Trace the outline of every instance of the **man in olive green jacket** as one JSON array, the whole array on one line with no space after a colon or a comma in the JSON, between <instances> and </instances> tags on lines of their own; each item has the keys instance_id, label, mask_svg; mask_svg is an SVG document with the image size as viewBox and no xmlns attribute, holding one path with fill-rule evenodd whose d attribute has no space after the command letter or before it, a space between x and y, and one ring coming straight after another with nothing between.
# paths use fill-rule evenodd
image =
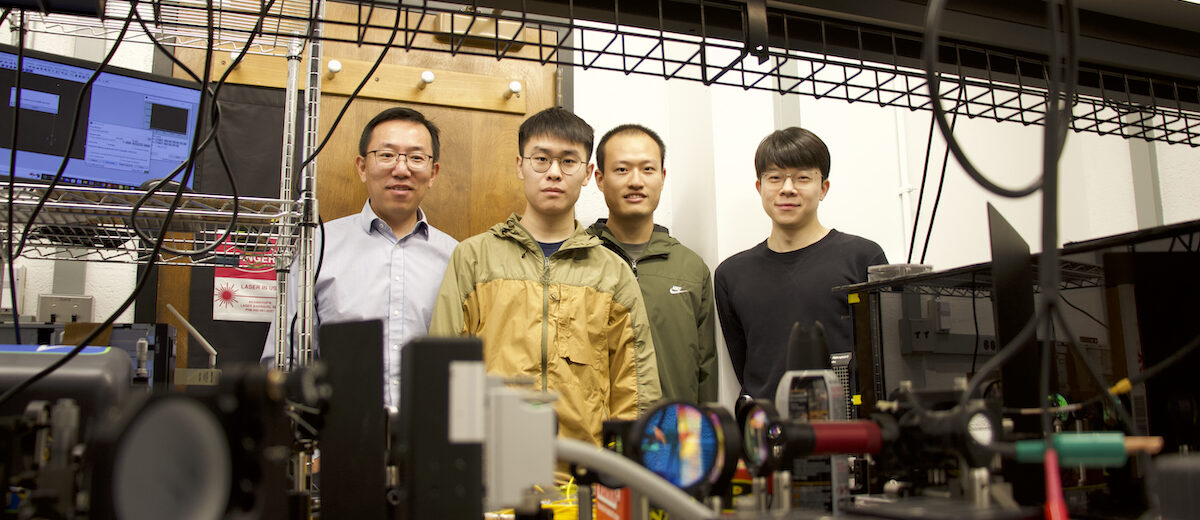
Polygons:
<instances>
[{"instance_id":1,"label":"man in olive green jacket","mask_svg":"<svg viewBox=\"0 0 1200 520\"><path fill-rule=\"evenodd\" d=\"M589 230L627 262L638 280L650 320L663 398L701 403L717 401L718 386L713 290L710 270L698 255L670 236L666 228L653 224L653 215L661 196L666 174L663 164L666 150L661 139L654 131L639 125L623 125L610 130L598 143L595 177L609 207L609 219L599 219Z\"/></svg>"},{"instance_id":2,"label":"man in olive green jacket","mask_svg":"<svg viewBox=\"0 0 1200 520\"><path fill-rule=\"evenodd\" d=\"M556 392L559 435L600 444L602 421L609 419L635 419L661 397L652 338L640 290L628 267L574 219L574 205L590 176L588 167L593 136L591 127L572 113L554 107L530 117L521 127L518 139L517 175L522 181L527 201L525 212L461 242L452 254L435 306L429 333L444 336L471 335L483 339L485 366L489 374L530 376L537 389Z\"/></svg>"}]
</instances>

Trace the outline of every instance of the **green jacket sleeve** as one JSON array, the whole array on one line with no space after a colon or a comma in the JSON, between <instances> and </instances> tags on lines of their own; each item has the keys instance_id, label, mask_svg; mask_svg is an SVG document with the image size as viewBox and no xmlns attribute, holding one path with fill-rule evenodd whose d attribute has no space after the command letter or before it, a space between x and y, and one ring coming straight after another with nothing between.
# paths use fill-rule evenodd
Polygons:
<instances>
[{"instance_id":1,"label":"green jacket sleeve","mask_svg":"<svg viewBox=\"0 0 1200 520\"><path fill-rule=\"evenodd\" d=\"M700 402L705 403L718 401L718 358L716 354L713 288L711 274L705 280L700 306L697 313L699 348L699 384L698 391Z\"/></svg>"}]
</instances>

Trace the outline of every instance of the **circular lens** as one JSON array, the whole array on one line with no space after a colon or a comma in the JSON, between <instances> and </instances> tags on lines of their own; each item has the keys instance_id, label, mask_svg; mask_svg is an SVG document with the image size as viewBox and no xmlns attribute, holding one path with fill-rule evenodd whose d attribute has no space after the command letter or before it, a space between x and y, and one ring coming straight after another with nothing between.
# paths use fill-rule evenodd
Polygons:
<instances>
[{"instance_id":1,"label":"circular lens","mask_svg":"<svg viewBox=\"0 0 1200 520\"><path fill-rule=\"evenodd\" d=\"M767 426L769 417L765 410L759 407L755 407L748 412L743 432L746 460L753 467L757 468L765 465L769 456L769 445L767 437Z\"/></svg>"},{"instance_id":2,"label":"circular lens","mask_svg":"<svg viewBox=\"0 0 1200 520\"><path fill-rule=\"evenodd\" d=\"M967 425L967 430L971 438L978 444L982 446L990 446L994 438L993 426L987 415L980 413L976 413L969 418Z\"/></svg>"},{"instance_id":3,"label":"circular lens","mask_svg":"<svg viewBox=\"0 0 1200 520\"><path fill-rule=\"evenodd\" d=\"M218 418L198 402L185 398L168 398L154 402L142 409L118 441L111 480L116 517L126 519L195 518L220 518L229 500L232 465L224 431Z\"/></svg>"},{"instance_id":4,"label":"circular lens","mask_svg":"<svg viewBox=\"0 0 1200 520\"><path fill-rule=\"evenodd\" d=\"M671 404L659 408L648 416L641 434L640 449L642 465L681 488L687 489L707 480L716 462L718 447L716 431L711 420L700 410L694 406L686 404Z\"/></svg>"}]
</instances>

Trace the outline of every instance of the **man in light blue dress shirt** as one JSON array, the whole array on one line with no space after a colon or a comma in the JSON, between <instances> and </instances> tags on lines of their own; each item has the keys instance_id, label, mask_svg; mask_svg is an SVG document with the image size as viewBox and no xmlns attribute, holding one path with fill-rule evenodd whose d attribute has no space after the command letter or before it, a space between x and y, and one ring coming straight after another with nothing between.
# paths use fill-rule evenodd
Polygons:
<instances>
[{"instance_id":1,"label":"man in light blue dress shirt","mask_svg":"<svg viewBox=\"0 0 1200 520\"><path fill-rule=\"evenodd\" d=\"M380 113L367 124L360 140L356 168L369 196L361 212L328 222L317 236L316 249L324 253L315 287L318 324L378 319L383 321L384 403L390 406L399 407L400 350L411 339L426 335L440 283L457 240L428 224L419 206L438 174L440 151L438 129L419 112L406 108L391 108ZM274 364L276 329L272 325L260 362L268 367ZM295 291L288 291L289 323L296 314Z\"/></svg>"}]
</instances>

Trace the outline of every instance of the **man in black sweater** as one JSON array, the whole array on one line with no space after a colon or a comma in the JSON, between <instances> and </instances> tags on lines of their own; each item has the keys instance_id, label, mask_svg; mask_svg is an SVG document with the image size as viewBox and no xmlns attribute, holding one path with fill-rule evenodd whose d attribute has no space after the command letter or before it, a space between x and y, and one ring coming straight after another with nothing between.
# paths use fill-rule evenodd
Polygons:
<instances>
[{"instance_id":1,"label":"man in black sweater","mask_svg":"<svg viewBox=\"0 0 1200 520\"><path fill-rule=\"evenodd\" d=\"M818 205L828 192L830 158L827 146L811 131L793 127L771 133L760 144L755 154L756 184L764 209L772 221L772 230L767 240L722 262L715 271L715 293L717 310L729 354L743 394L772 400L786 366L786 345L792 324L798 321L809 327L815 321L822 322L831 352L843 352L853 349L852 327L846 294L833 294L832 287L866 281L868 266L888 263L883 250L872 241L822 226L817 214Z\"/></svg>"}]
</instances>

